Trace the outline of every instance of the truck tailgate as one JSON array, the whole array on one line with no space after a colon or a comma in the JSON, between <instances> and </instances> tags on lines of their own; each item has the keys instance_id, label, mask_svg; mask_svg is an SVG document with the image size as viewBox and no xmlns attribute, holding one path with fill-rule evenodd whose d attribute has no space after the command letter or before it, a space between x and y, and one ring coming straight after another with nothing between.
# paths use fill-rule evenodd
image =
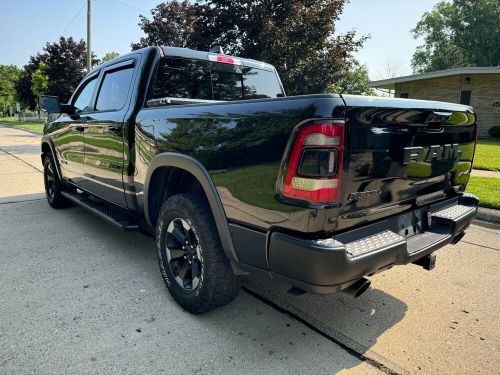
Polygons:
<instances>
[{"instance_id":1,"label":"truck tailgate","mask_svg":"<svg viewBox=\"0 0 500 375\"><path fill-rule=\"evenodd\" d=\"M342 198L337 230L388 216L407 209L416 203L421 206L444 197L446 192L456 189L463 190L468 182L474 154L476 129L476 119L471 107L447 103L402 99L378 98L343 95L346 106L346 126L344 171L342 181Z\"/></svg>"}]
</instances>

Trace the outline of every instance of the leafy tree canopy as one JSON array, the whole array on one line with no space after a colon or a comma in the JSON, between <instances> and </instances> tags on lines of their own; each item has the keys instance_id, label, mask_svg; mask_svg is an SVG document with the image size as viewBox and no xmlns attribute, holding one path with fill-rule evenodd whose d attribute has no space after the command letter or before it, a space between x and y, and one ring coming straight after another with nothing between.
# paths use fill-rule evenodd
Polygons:
<instances>
[{"instance_id":1,"label":"leafy tree canopy","mask_svg":"<svg viewBox=\"0 0 500 375\"><path fill-rule=\"evenodd\" d=\"M40 64L42 55L38 54L30 57L29 62L25 65L21 71L20 76L15 85L16 92L19 98L23 103L26 106L33 109L36 107L36 98L31 89L32 83L32 77L33 73L37 70Z\"/></svg>"},{"instance_id":2,"label":"leafy tree canopy","mask_svg":"<svg viewBox=\"0 0 500 375\"><path fill-rule=\"evenodd\" d=\"M182 1L173 1L166 3L161 3L151 10L152 19L150 20L141 14L139 25L147 36L140 38L140 42L131 44L132 49L134 50L148 46L157 45L164 45L180 47L193 47L198 46L196 42L192 41L195 30L195 26L197 15L201 8L196 4L192 4L187 0Z\"/></svg>"},{"instance_id":3,"label":"leafy tree canopy","mask_svg":"<svg viewBox=\"0 0 500 375\"><path fill-rule=\"evenodd\" d=\"M470 66L500 66L500 0L454 0L452 1L442 1L435 6L432 11L425 13L412 31L415 38L420 37L424 39L424 44L418 47L412 59L412 67L416 73Z\"/></svg>"},{"instance_id":4,"label":"leafy tree canopy","mask_svg":"<svg viewBox=\"0 0 500 375\"><path fill-rule=\"evenodd\" d=\"M37 94L33 92L33 74L39 69L41 64L44 63L43 74L48 77L47 85L45 94L58 96L62 102L68 101L72 93L75 89L86 73L86 44L82 39L78 42L71 37L67 38L61 37L58 42L51 43L47 43L43 49L43 52L30 57L28 64L24 66L22 71L21 76L16 85L16 90L22 101L32 109L36 107L37 98ZM93 55L93 65L97 64L98 60Z\"/></svg>"},{"instance_id":5,"label":"leafy tree canopy","mask_svg":"<svg viewBox=\"0 0 500 375\"><path fill-rule=\"evenodd\" d=\"M46 73L47 69L47 65L45 62L41 62L38 68L32 75L32 84L31 89L34 95L37 97L46 93L48 86L49 78Z\"/></svg>"},{"instance_id":6,"label":"leafy tree canopy","mask_svg":"<svg viewBox=\"0 0 500 375\"><path fill-rule=\"evenodd\" d=\"M47 95L55 95L59 97L62 103L68 101L71 95L87 72L86 67L86 61L87 57L86 44L83 40L76 42L72 37L68 38L61 37L58 43L46 44L45 49L44 60L47 65L46 73L49 78L47 90ZM97 64L98 60L92 55L93 65Z\"/></svg>"},{"instance_id":7,"label":"leafy tree canopy","mask_svg":"<svg viewBox=\"0 0 500 375\"><path fill-rule=\"evenodd\" d=\"M149 45L166 45L206 50L215 45L221 45L228 54L237 55L271 63L277 68L287 92L290 95L324 92L328 85L345 80L346 66L358 66L353 54L361 47L366 37L357 38L354 31L339 35L335 34L335 23L339 17L347 0L205 0L192 3L188 1L172 1L160 4L151 11L152 20L142 16L139 25L147 35L137 43L133 43L132 48L136 49Z\"/></svg>"},{"instance_id":8,"label":"leafy tree canopy","mask_svg":"<svg viewBox=\"0 0 500 375\"><path fill-rule=\"evenodd\" d=\"M102 61L103 63L111 60L119 56L120 56L120 54L116 52L112 51L114 52L109 52L107 53L103 56Z\"/></svg>"},{"instance_id":9,"label":"leafy tree canopy","mask_svg":"<svg viewBox=\"0 0 500 375\"><path fill-rule=\"evenodd\" d=\"M0 65L0 112L7 112L11 106L14 107L16 100L16 95L15 86L20 76L21 72L19 68L14 65Z\"/></svg>"},{"instance_id":10,"label":"leafy tree canopy","mask_svg":"<svg viewBox=\"0 0 500 375\"><path fill-rule=\"evenodd\" d=\"M354 67L350 70L345 71L343 75L344 77L336 83L331 85L327 87L327 92L342 94L367 95L376 95L375 90L371 88L367 87L368 82L370 81L367 68L363 65Z\"/></svg>"}]
</instances>

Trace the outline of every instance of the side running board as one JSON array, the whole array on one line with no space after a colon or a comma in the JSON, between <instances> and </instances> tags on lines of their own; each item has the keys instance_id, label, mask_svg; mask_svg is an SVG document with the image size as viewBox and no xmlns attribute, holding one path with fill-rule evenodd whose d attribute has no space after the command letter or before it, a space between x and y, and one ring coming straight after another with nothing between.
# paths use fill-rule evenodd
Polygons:
<instances>
[{"instance_id":1,"label":"side running board","mask_svg":"<svg viewBox=\"0 0 500 375\"><path fill-rule=\"evenodd\" d=\"M138 230L139 226L136 220L127 215L117 208L115 208L104 202L100 202L83 194L67 191L62 191L61 193L64 197L80 206L85 208L104 219L120 228L124 231L131 231Z\"/></svg>"}]
</instances>

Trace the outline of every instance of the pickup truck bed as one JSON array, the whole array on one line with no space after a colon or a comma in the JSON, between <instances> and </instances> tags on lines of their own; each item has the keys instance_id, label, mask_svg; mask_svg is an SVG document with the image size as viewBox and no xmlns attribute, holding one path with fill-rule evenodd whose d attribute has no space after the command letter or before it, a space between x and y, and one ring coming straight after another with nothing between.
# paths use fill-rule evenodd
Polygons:
<instances>
[{"instance_id":1,"label":"pickup truck bed","mask_svg":"<svg viewBox=\"0 0 500 375\"><path fill-rule=\"evenodd\" d=\"M229 301L236 293L239 277L251 272L285 280L296 290L325 294L342 290L358 295L370 285L364 277L400 264L417 263L430 270L435 262L434 250L459 240L477 211L477 198L464 194L472 165L477 131L473 108L448 103L328 94L286 97L274 67L265 63L172 47L149 47L98 66L82 83L67 106L57 107L63 114L46 128L42 142L42 155L47 177L52 167L55 188L46 176L48 202L57 207L69 200L83 205L127 229L156 230L160 269L171 294L190 312L204 312ZM89 85L92 89L88 106L78 111L80 97ZM121 94L123 106L106 110L105 103L118 101ZM107 77L117 77L108 90ZM226 264L228 268L213 269L214 264ZM221 294L212 298L215 289Z\"/></svg>"}]
</instances>

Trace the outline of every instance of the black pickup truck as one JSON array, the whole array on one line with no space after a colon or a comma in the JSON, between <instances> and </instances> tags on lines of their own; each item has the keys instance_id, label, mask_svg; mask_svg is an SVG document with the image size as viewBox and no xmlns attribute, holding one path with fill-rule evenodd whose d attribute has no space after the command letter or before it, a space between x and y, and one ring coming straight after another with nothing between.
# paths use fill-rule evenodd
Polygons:
<instances>
[{"instance_id":1,"label":"black pickup truck","mask_svg":"<svg viewBox=\"0 0 500 375\"><path fill-rule=\"evenodd\" d=\"M367 277L397 265L413 263L432 270L437 248L460 241L477 210L478 198L464 193L472 167L477 130L475 113L469 106L429 101L328 94L286 97L275 67L265 63L216 53L169 47L148 47L99 65L84 78L68 104L61 104L57 97L40 97L40 107L61 115L45 127L41 148L47 199L52 208L60 208L76 202L126 230L141 230L155 235L160 271L173 298L191 313L202 313L232 301L239 289L241 276L255 273L290 284L290 294L346 292L357 297L370 286Z\"/></svg>"}]
</instances>

